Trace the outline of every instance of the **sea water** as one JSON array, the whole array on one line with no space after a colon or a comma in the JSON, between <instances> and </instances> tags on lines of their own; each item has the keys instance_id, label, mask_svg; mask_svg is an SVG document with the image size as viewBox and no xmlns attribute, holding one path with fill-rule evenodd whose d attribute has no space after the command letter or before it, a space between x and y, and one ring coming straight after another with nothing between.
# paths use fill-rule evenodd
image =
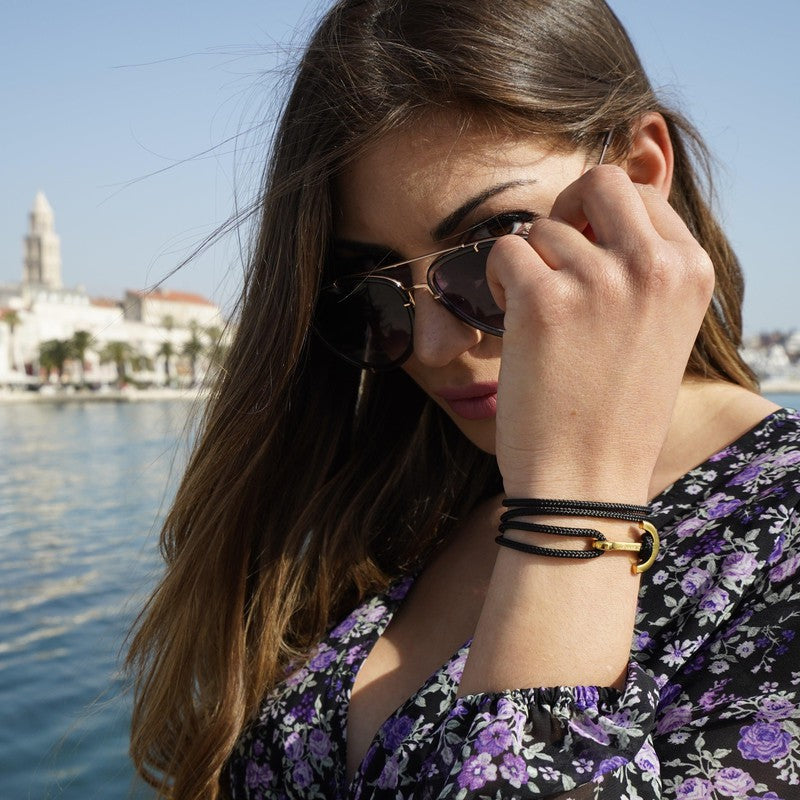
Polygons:
<instances>
[{"instance_id":1,"label":"sea water","mask_svg":"<svg viewBox=\"0 0 800 800\"><path fill-rule=\"evenodd\" d=\"M157 534L159 518L170 497L184 458L189 402L176 402L3 404L0 412L0 799L9 800L52 798L99 798L152 797L152 793L134 780L134 771L127 755L130 702L119 675L119 658L126 632L158 574Z\"/></svg>"}]
</instances>

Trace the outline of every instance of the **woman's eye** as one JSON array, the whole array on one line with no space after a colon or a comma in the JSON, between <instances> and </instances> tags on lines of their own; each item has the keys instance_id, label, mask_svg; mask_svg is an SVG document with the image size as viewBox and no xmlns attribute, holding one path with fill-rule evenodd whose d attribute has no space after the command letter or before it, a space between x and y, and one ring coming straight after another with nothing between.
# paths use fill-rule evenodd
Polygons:
<instances>
[{"instance_id":1,"label":"woman's eye","mask_svg":"<svg viewBox=\"0 0 800 800\"><path fill-rule=\"evenodd\" d=\"M526 234L528 224L535 219L536 215L531 212L515 212L497 215L472 227L465 233L464 241L468 242L491 238L495 238L510 234Z\"/></svg>"}]
</instances>

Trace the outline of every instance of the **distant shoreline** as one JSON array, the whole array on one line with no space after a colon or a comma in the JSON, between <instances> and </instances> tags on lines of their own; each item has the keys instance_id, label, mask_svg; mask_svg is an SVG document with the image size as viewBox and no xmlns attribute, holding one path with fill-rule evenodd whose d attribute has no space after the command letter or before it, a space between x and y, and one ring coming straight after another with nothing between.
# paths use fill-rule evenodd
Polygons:
<instances>
[{"instance_id":1,"label":"distant shoreline","mask_svg":"<svg viewBox=\"0 0 800 800\"><path fill-rule=\"evenodd\" d=\"M57 390L44 392L0 389L0 404L17 403L37 403L52 404L75 403L126 403L156 401L185 401L192 402L207 395L207 390L203 388L176 389L169 388L139 389L113 389L102 391L69 391ZM769 379L762 382L759 387L762 394L800 394L800 380Z\"/></svg>"},{"instance_id":2,"label":"distant shoreline","mask_svg":"<svg viewBox=\"0 0 800 800\"><path fill-rule=\"evenodd\" d=\"M63 391L41 392L14 390L0 390L0 404L13 403L39 403L52 404L75 403L122 403L175 400L192 402L205 395L206 390L201 388L181 389L158 388L141 390L131 389L99 391Z\"/></svg>"},{"instance_id":3,"label":"distant shoreline","mask_svg":"<svg viewBox=\"0 0 800 800\"><path fill-rule=\"evenodd\" d=\"M800 380L780 379L768 379L761 382L760 387L761 394L800 394Z\"/></svg>"}]
</instances>

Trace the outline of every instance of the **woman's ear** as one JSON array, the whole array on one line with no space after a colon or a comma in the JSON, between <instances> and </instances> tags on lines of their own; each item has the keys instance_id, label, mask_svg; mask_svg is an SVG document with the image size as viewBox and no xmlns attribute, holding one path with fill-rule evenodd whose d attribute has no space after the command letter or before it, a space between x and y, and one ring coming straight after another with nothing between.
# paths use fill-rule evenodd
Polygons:
<instances>
[{"instance_id":1,"label":"woman's ear","mask_svg":"<svg viewBox=\"0 0 800 800\"><path fill-rule=\"evenodd\" d=\"M630 151L623 165L633 182L652 186L665 197L669 195L673 174L674 154L666 122L661 114L656 112L648 112L641 117L635 127Z\"/></svg>"}]
</instances>

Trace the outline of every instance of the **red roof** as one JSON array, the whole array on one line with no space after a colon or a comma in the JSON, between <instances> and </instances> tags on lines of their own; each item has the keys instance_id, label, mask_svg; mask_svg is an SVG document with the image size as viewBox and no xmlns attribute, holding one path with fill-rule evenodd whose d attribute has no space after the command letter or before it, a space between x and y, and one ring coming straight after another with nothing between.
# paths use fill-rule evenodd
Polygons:
<instances>
[{"instance_id":1,"label":"red roof","mask_svg":"<svg viewBox=\"0 0 800 800\"><path fill-rule=\"evenodd\" d=\"M94 306L104 307L111 308L115 308L120 305L120 301L108 298L90 298L90 304Z\"/></svg>"},{"instance_id":2,"label":"red roof","mask_svg":"<svg viewBox=\"0 0 800 800\"><path fill-rule=\"evenodd\" d=\"M199 294L185 292L159 289L151 291L141 291L133 290L129 293L145 299L159 301L192 303L210 306L216 305Z\"/></svg>"}]
</instances>

